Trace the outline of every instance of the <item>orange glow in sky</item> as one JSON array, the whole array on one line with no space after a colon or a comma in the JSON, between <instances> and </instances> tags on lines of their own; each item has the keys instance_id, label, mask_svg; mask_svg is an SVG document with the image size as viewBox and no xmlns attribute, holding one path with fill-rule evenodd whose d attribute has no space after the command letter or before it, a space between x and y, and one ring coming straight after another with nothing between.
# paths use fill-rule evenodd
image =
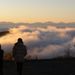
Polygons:
<instances>
[{"instance_id":1,"label":"orange glow in sky","mask_svg":"<svg viewBox=\"0 0 75 75\"><path fill-rule=\"evenodd\" d=\"M75 0L0 0L0 10L1 8L0 13L0 21L4 21L17 22L43 22L47 21L62 22L75 22Z\"/></svg>"}]
</instances>

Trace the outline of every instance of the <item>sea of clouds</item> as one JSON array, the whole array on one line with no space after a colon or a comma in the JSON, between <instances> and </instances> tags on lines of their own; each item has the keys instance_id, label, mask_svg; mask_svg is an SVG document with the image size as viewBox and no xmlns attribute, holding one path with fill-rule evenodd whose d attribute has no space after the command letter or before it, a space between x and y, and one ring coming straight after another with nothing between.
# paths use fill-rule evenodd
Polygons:
<instances>
[{"instance_id":1,"label":"sea of clouds","mask_svg":"<svg viewBox=\"0 0 75 75\"><path fill-rule=\"evenodd\" d=\"M0 37L0 44L2 44L2 49L6 52L12 52L12 49L14 45L18 38L22 38L24 42L24 43L27 47L28 51L27 49L27 54L26 58L37 59L35 58L42 59L48 59L57 57L62 56L63 56L63 57L67 55L67 51L69 50L70 52L70 56L75 56L75 27L67 27L69 26L65 27L60 27L49 25L48 25L44 27L42 26L43 27L37 26L37 27L30 25L21 25L11 28L9 28L9 31L10 33L4 36Z\"/></svg>"}]
</instances>

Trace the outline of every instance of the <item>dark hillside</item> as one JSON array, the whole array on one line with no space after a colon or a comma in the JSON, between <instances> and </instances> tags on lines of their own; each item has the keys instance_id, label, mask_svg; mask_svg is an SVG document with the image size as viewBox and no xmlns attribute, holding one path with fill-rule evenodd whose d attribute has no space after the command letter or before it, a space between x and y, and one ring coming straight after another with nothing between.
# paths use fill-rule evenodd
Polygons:
<instances>
[{"instance_id":1,"label":"dark hillside","mask_svg":"<svg viewBox=\"0 0 75 75\"><path fill-rule=\"evenodd\" d=\"M9 33L9 31L2 31L4 32L0 32L0 37L5 35Z\"/></svg>"},{"instance_id":2,"label":"dark hillside","mask_svg":"<svg viewBox=\"0 0 75 75\"><path fill-rule=\"evenodd\" d=\"M75 58L55 58L57 59L43 60L25 60L25 62L23 68L23 75L75 75ZM16 66L14 62L12 61L5 61L4 64L4 75L16 75L17 74L16 71Z\"/></svg>"}]
</instances>

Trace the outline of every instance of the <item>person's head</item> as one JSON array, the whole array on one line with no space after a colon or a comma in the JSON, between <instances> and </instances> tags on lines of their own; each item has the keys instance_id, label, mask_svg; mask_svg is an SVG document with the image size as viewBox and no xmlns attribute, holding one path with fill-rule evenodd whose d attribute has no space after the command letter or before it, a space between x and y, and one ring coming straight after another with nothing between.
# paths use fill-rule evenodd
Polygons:
<instances>
[{"instance_id":1,"label":"person's head","mask_svg":"<svg viewBox=\"0 0 75 75\"><path fill-rule=\"evenodd\" d=\"M24 43L23 42L21 38L18 38L18 42L20 43Z\"/></svg>"}]
</instances>

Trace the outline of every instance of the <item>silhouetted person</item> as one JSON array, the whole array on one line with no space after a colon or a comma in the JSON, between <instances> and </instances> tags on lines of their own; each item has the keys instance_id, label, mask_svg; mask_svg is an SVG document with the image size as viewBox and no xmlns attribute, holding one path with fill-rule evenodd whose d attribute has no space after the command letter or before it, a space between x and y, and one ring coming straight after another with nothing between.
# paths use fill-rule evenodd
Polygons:
<instances>
[{"instance_id":1,"label":"silhouetted person","mask_svg":"<svg viewBox=\"0 0 75 75\"><path fill-rule=\"evenodd\" d=\"M4 52L1 48L1 44L0 47L0 75L3 75L3 58Z\"/></svg>"},{"instance_id":2,"label":"silhouetted person","mask_svg":"<svg viewBox=\"0 0 75 75\"><path fill-rule=\"evenodd\" d=\"M19 38L17 42L17 44L16 42L13 48L13 56L16 62L17 66L17 71L19 75L22 75L22 70L24 61L24 57L25 57L27 53L27 49L23 42L21 38Z\"/></svg>"}]
</instances>

